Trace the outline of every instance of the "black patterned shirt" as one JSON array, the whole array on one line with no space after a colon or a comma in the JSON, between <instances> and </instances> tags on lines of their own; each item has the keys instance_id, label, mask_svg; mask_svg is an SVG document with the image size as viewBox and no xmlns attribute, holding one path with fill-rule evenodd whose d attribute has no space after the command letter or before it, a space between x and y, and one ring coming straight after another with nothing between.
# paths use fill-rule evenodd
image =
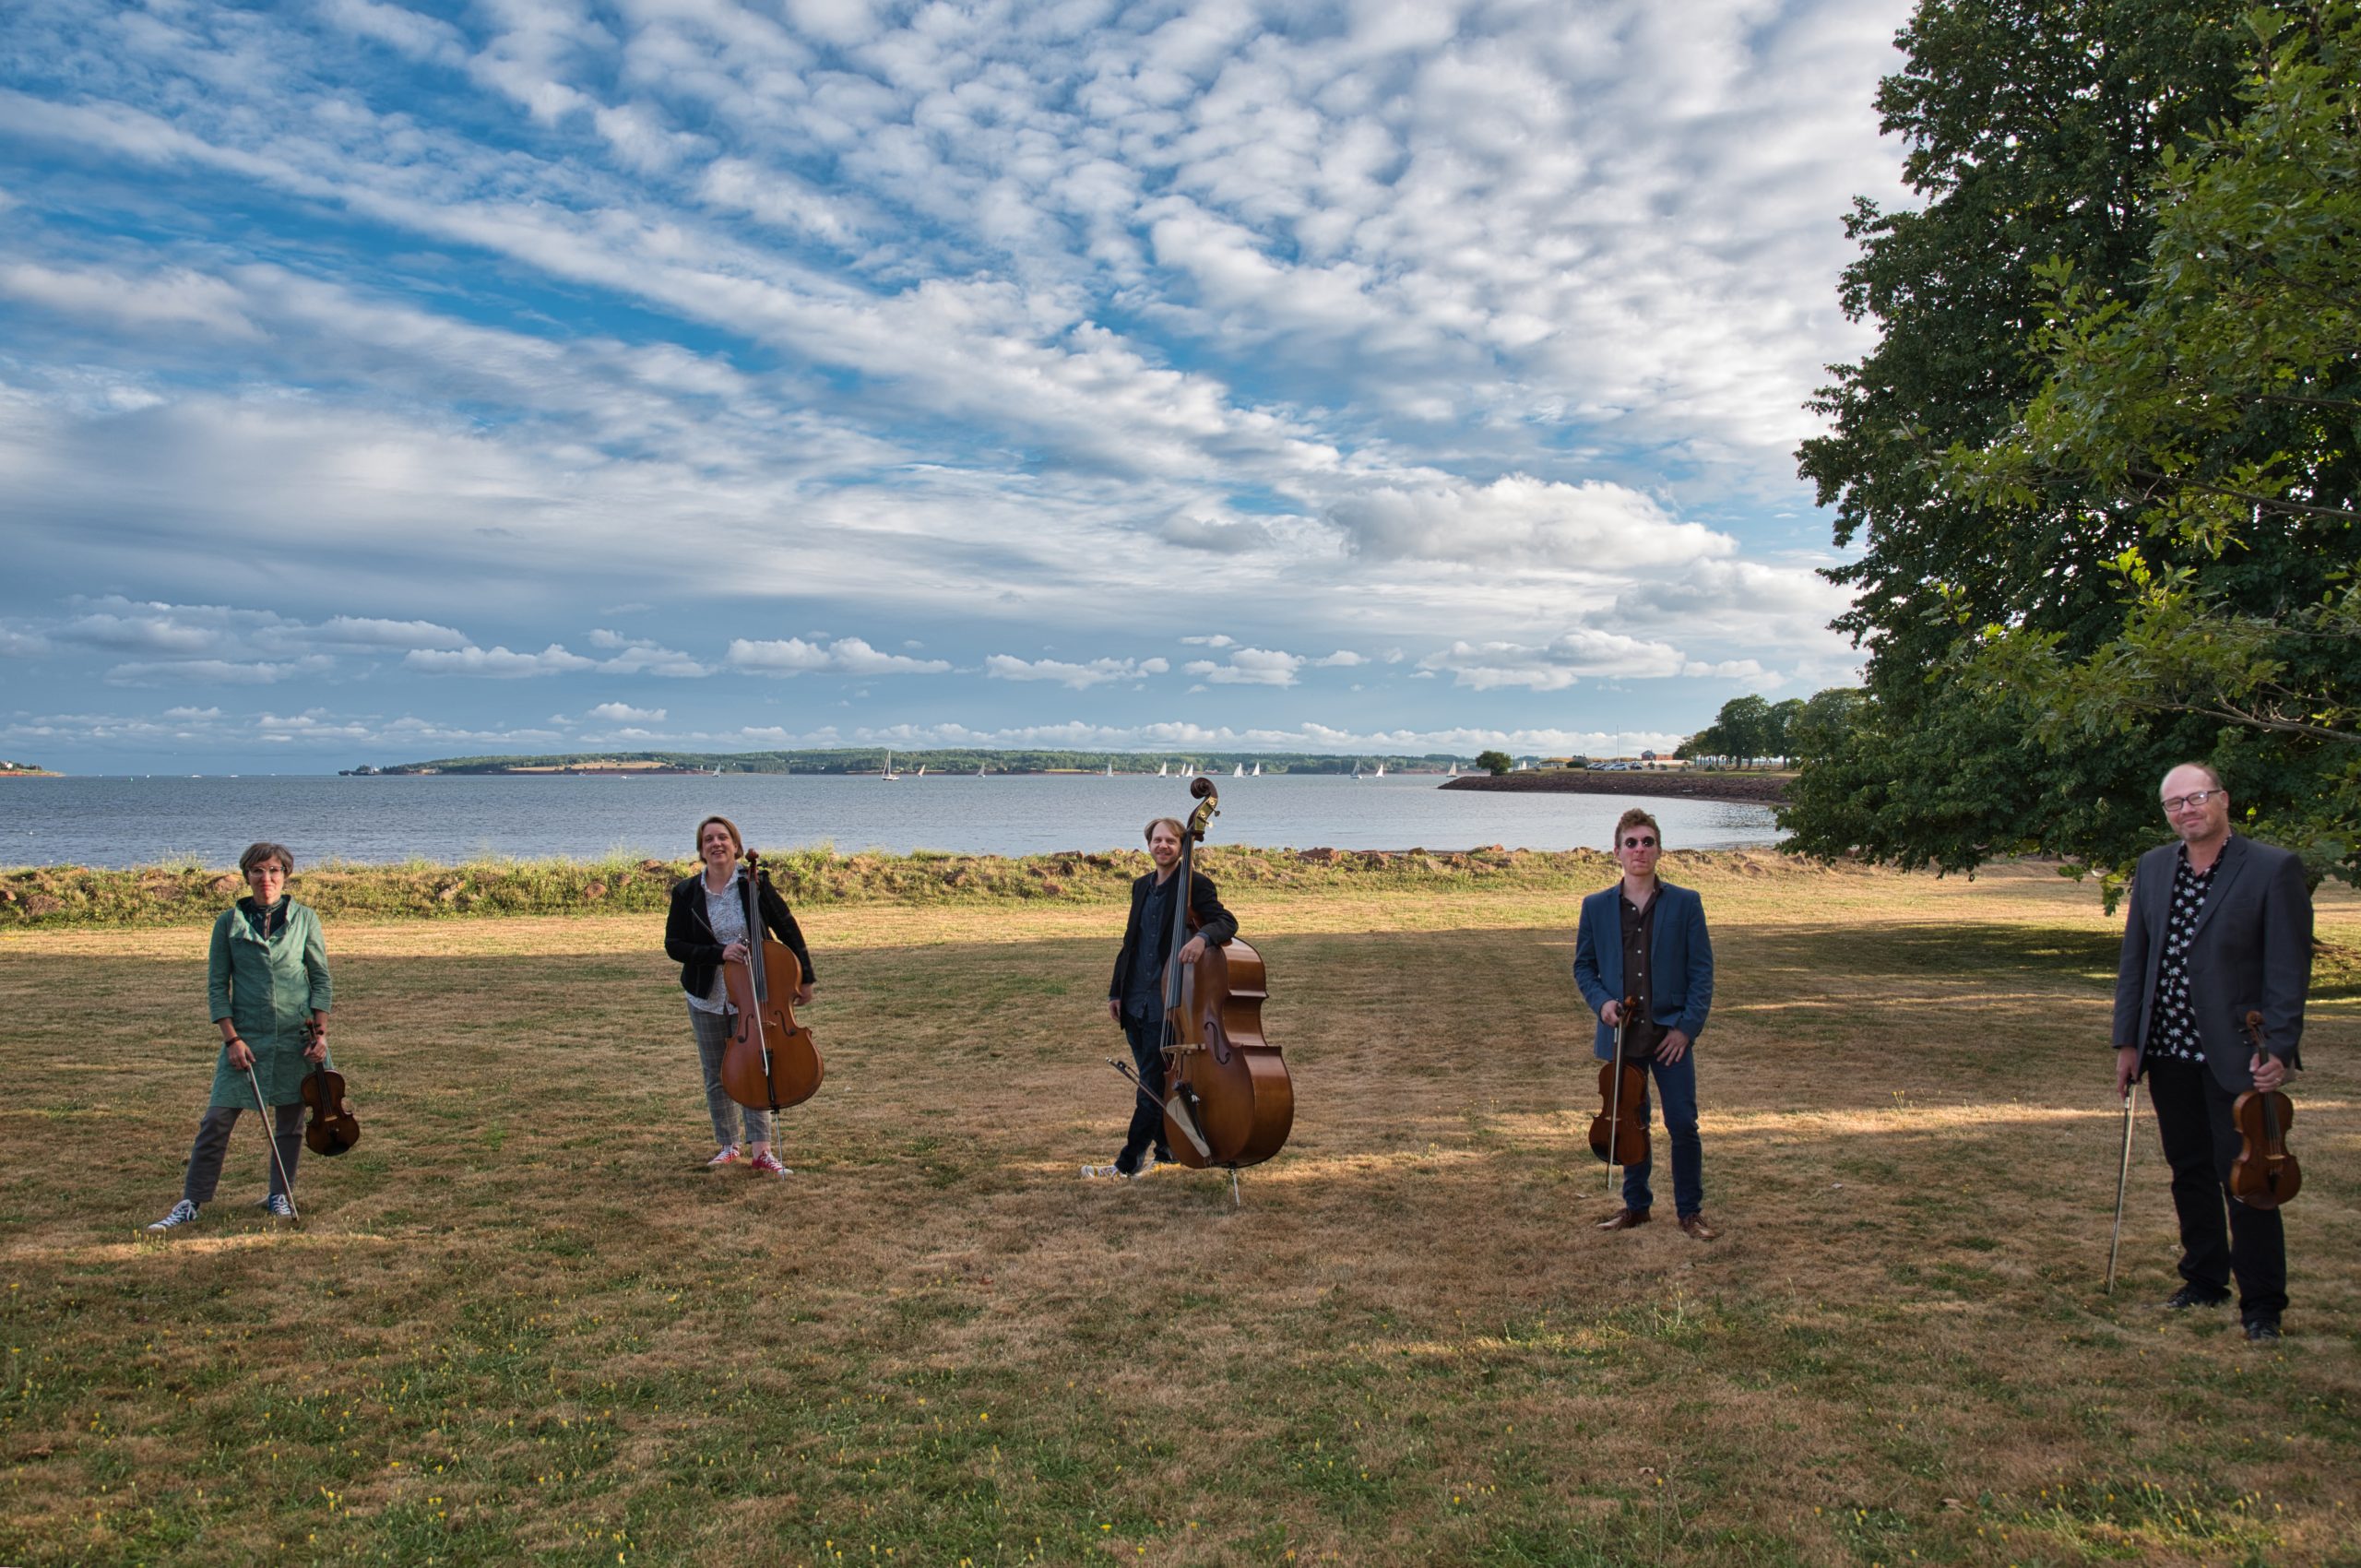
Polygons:
<instances>
[{"instance_id":1,"label":"black patterned shirt","mask_svg":"<svg viewBox=\"0 0 2361 1568\"><path fill-rule=\"evenodd\" d=\"M2160 960L2155 1007L2145 1053L2202 1063L2204 1057L2189 992L2189 956L2197 926L2215 873L2222 863L2219 855L2203 873L2191 871L2186 844L2178 851L2171 895L2171 903Z\"/></svg>"}]
</instances>

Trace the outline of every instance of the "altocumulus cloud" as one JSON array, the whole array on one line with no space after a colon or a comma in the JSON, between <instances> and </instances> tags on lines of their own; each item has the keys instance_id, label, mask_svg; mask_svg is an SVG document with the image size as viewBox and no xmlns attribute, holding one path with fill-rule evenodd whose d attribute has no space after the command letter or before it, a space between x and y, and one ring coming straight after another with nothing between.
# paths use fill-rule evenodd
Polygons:
<instances>
[{"instance_id":1,"label":"altocumulus cloud","mask_svg":"<svg viewBox=\"0 0 2361 1568\"><path fill-rule=\"evenodd\" d=\"M996 654L988 656L983 664L987 674L993 679L1024 682L1055 682L1076 691L1109 683L1166 673L1171 669L1169 660L1157 656L1146 659L1102 658L1086 662L1071 662L1047 659L1029 661L1010 655Z\"/></svg>"},{"instance_id":2,"label":"altocumulus cloud","mask_svg":"<svg viewBox=\"0 0 2361 1568\"><path fill-rule=\"evenodd\" d=\"M735 670L781 676L825 672L859 676L948 672L953 667L948 661L884 653L860 637L843 637L825 644L792 637L776 640L732 639L725 661Z\"/></svg>"}]
</instances>

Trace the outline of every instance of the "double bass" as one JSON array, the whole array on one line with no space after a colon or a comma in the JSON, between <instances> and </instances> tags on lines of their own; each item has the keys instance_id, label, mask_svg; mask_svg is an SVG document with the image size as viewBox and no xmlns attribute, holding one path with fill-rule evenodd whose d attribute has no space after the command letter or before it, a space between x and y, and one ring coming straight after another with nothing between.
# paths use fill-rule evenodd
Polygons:
<instances>
[{"instance_id":1,"label":"double bass","mask_svg":"<svg viewBox=\"0 0 2361 1568\"><path fill-rule=\"evenodd\" d=\"M761 918L760 893L771 887L756 851L748 850L742 859L746 873L738 879L750 951L747 963L722 965L726 993L735 1012L719 1074L724 1089L739 1105L774 1112L809 1100L822 1084L824 1067L810 1030L797 1023L791 1004L803 980L793 951L767 932Z\"/></svg>"},{"instance_id":2,"label":"double bass","mask_svg":"<svg viewBox=\"0 0 2361 1568\"><path fill-rule=\"evenodd\" d=\"M1225 946L1208 946L1192 965L1178 957L1197 924L1191 896L1194 846L1203 841L1208 822L1218 811L1218 796L1212 779L1199 776L1189 786L1197 803L1182 832L1177 902L1186 917L1173 920L1163 968L1164 1052L1168 1065L1164 1104L1166 1138L1178 1164L1195 1169L1222 1167L1231 1170L1234 1199L1238 1170L1267 1160L1282 1148L1291 1129L1294 1111L1292 1082L1279 1051L1264 1037L1260 1008L1269 996L1265 963L1252 945L1234 938Z\"/></svg>"}]
</instances>

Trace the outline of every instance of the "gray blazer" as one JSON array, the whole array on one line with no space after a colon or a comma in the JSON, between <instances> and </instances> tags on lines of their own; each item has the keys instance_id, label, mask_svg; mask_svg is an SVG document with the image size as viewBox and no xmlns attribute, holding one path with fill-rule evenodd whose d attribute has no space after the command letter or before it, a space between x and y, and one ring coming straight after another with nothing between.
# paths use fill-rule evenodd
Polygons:
<instances>
[{"instance_id":1,"label":"gray blazer","mask_svg":"<svg viewBox=\"0 0 2361 1568\"><path fill-rule=\"evenodd\" d=\"M2223 1087L2236 1093L2251 1087L2251 1047L2242 1025L2248 1010L2261 1011L2266 1048L2292 1067L2300 1067L2299 1045L2313 950L2311 904L2300 860L2295 854L2233 834L2225 846L2197 925L2189 957L2190 998L2206 1062ZM2149 850L2137 864L2121 951L2113 1022L2115 1046L2145 1047L2152 1022L2179 847L2177 842Z\"/></svg>"}]
</instances>

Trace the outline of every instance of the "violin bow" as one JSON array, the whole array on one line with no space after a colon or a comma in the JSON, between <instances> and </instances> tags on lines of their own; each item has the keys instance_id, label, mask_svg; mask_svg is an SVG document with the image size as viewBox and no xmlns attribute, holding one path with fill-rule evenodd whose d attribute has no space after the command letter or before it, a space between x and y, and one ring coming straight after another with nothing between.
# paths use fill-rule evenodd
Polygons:
<instances>
[{"instance_id":1,"label":"violin bow","mask_svg":"<svg viewBox=\"0 0 2361 1568\"><path fill-rule=\"evenodd\" d=\"M265 1134L270 1151L273 1167L277 1171L294 1222L300 1225L301 1216L292 1194L292 1186L277 1146L275 1121L268 1107L264 1102L251 1060L245 1071L263 1122Z\"/></svg>"},{"instance_id":2,"label":"violin bow","mask_svg":"<svg viewBox=\"0 0 2361 1568\"><path fill-rule=\"evenodd\" d=\"M2136 1080L2127 1087L2123 1101L2124 1122L2118 1191L2104 1293L2111 1295L2116 1277L2130 1164L2132 1151L2132 1138L2138 1087Z\"/></svg>"},{"instance_id":3,"label":"violin bow","mask_svg":"<svg viewBox=\"0 0 2361 1568\"><path fill-rule=\"evenodd\" d=\"M1606 1192L1614 1194L1616 1169L1614 1155L1620 1107L1621 1075L1631 1008L1636 999L1625 997L1619 1006L1619 1020L1615 1028L1615 1051L1608 1115L1609 1124L1606 1166Z\"/></svg>"}]
</instances>

